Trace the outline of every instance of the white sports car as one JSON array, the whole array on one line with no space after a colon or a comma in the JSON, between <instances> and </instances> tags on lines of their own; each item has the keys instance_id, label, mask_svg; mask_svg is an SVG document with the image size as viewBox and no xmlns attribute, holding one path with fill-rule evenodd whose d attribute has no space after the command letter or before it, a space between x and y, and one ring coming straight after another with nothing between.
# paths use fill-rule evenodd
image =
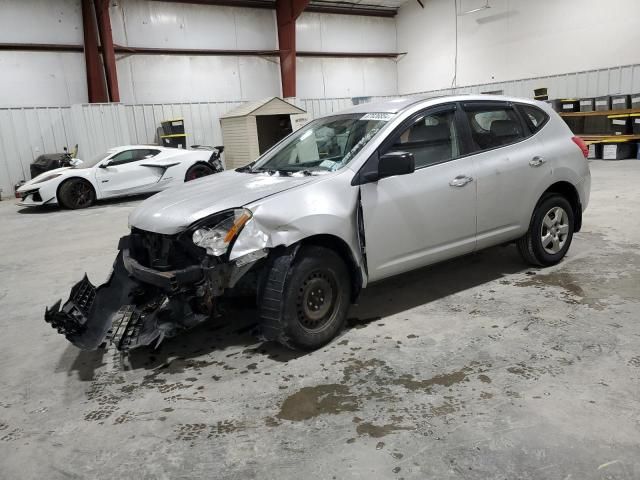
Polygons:
<instances>
[{"instance_id":1,"label":"white sports car","mask_svg":"<svg viewBox=\"0 0 640 480\"><path fill-rule=\"evenodd\" d=\"M65 208L76 209L89 207L95 200L161 191L172 186L221 171L223 167L220 158L223 147L199 147L195 146L188 150L149 145L131 145L113 148L87 162L76 159L71 160L72 165L44 172L21 186L17 191L21 200L18 205L23 206L60 205Z\"/></svg>"}]
</instances>

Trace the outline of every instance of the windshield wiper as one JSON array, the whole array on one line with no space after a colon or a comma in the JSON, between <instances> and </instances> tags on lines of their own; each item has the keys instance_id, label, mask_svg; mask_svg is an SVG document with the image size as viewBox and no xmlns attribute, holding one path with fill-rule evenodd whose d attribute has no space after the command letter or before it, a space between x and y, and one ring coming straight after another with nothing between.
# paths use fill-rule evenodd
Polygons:
<instances>
[{"instance_id":1,"label":"windshield wiper","mask_svg":"<svg viewBox=\"0 0 640 480\"><path fill-rule=\"evenodd\" d=\"M254 172L251 167L256 163L254 162L252 162L244 166L238 168L237 167L235 171L237 172L246 173L252 173Z\"/></svg>"},{"instance_id":2,"label":"windshield wiper","mask_svg":"<svg viewBox=\"0 0 640 480\"><path fill-rule=\"evenodd\" d=\"M272 176L280 172L279 170L271 169L258 168L256 169L252 169L248 170L248 173L267 173L267 174Z\"/></svg>"}]
</instances>

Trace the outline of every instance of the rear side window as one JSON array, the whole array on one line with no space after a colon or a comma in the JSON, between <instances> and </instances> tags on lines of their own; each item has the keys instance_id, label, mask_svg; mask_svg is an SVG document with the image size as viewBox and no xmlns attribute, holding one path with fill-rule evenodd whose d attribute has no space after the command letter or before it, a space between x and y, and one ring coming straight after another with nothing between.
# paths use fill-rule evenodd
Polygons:
<instances>
[{"instance_id":1,"label":"rear side window","mask_svg":"<svg viewBox=\"0 0 640 480\"><path fill-rule=\"evenodd\" d=\"M530 105L520 105L520 107L524 113L527 122L532 133L535 133L539 130L545 125L549 118L549 117L545 112L538 108Z\"/></svg>"},{"instance_id":2,"label":"rear side window","mask_svg":"<svg viewBox=\"0 0 640 480\"><path fill-rule=\"evenodd\" d=\"M472 139L472 149L474 152L496 148L516 142L525 138L522 124L516 111L510 106L499 106L491 105L489 106L475 105L471 107L465 107L465 115L468 120L470 127Z\"/></svg>"}]
</instances>

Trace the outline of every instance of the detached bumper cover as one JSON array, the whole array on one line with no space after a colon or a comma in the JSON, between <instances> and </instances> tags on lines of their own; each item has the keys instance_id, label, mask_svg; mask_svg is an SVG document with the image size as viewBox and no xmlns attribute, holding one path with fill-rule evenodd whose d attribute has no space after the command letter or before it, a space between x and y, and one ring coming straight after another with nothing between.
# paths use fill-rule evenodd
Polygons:
<instances>
[{"instance_id":1,"label":"detached bumper cover","mask_svg":"<svg viewBox=\"0 0 640 480\"><path fill-rule=\"evenodd\" d=\"M116 258L112 272L106 283L96 288L86 276L72 288L69 299L60 308L61 300L45 310L45 321L62 334L73 344L84 350L95 350L107 340L114 338L112 328L117 315L123 306L129 306L135 293L139 288L138 282L130 278L122 263L122 251Z\"/></svg>"},{"instance_id":2,"label":"detached bumper cover","mask_svg":"<svg viewBox=\"0 0 640 480\"><path fill-rule=\"evenodd\" d=\"M161 271L144 266L129 255L129 236L120 239L119 250L111 274L105 283L97 287L92 284L86 276L71 289L69 299L61 306L61 299L45 311L45 321L62 334L73 344L83 350L94 350L106 343L111 343L119 350L128 350L142 346L159 344L165 336L171 336L178 330L187 328L205 320L209 316L192 310L183 292L193 290L194 285L203 279L204 271L198 264L181 269L169 271Z\"/></svg>"},{"instance_id":3,"label":"detached bumper cover","mask_svg":"<svg viewBox=\"0 0 640 480\"><path fill-rule=\"evenodd\" d=\"M163 339L205 321L213 312L215 305L214 298L223 294L225 288L232 288L239 278L251 267L252 263L232 268L227 264L203 265L196 264L173 270L157 270L142 264L130 255L131 235L120 239L119 251L107 282L97 287L90 282L86 276L72 288L69 298L62 306L60 300L45 311L45 321L62 334L73 344L83 350L93 350L109 342L119 350L128 350L142 346L159 344Z\"/></svg>"}]
</instances>

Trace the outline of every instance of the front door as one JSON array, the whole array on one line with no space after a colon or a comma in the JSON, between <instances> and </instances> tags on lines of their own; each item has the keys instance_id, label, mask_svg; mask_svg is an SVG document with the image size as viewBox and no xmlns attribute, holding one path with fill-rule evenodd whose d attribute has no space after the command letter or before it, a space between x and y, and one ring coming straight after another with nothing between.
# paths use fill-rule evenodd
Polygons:
<instances>
[{"instance_id":1,"label":"front door","mask_svg":"<svg viewBox=\"0 0 640 480\"><path fill-rule=\"evenodd\" d=\"M417 170L411 174L386 178L360 186L363 216L369 281L374 281L473 251L475 246L476 220L476 189L473 158L462 156L460 137L455 104L426 110L414 116L382 145L379 154L395 151L411 152L414 156Z\"/></svg>"},{"instance_id":2,"label":"front door","mask_svg":"<svg viewBox=\"0 0 640 480\"><path fill-rule=\"evenodd\" d=\"M104 198L152 191L164 172L162 168L142 166L146 161L161 152L155 149L132 149L119 152L108 160L106 166L97 169L96 178L98 186Z\"/></svg>"}]
</instances>

